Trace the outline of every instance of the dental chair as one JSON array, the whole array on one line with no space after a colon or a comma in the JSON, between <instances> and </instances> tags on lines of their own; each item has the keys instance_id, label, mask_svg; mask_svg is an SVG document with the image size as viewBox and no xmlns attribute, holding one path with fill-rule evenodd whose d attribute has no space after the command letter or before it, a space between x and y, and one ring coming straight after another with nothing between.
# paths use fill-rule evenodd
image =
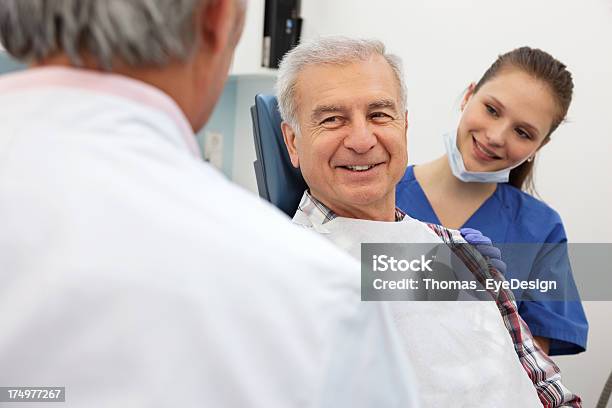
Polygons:
<instances>
[{"instance_id":1,"label":"dental chair","mask_svg":"<svg viewBox=\"0 0 612 408\"><path fill-rule=\"evenodd\" d=\"M9 55L4 51L0 50L0 74L3 74L12 72L25 69L27 66L15 60Z\"/></svg>"},{"instance_id":2,"label":"dental chair","mask_svg":"<svg viewBox=\"0 0 612 408\"><path fill-rule=\"evenodd\" d=\"M251 107L251 112L256 155L257 159L254 163L257 184L260 197L270 202L289 216L293 217L303 194L307 187L300 170L292 166L289 155L285 146L281 129L281 120L276 97L272 95L257 94L255 98L255 105Z\"/></svg>"}]
</instances>

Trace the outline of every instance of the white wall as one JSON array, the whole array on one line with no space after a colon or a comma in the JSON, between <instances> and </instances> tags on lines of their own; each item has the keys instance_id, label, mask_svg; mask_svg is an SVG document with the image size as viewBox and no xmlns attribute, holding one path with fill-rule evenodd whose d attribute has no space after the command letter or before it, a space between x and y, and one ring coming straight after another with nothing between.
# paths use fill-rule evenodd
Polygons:
<instances>
[{"instance_id":1,"label":"white wall","mask_svg":"<svg viewBox=\"0 0 612 408\"><path fill-rule=\"evenodd\" d=\"M542 48L564 62L573 74L575 81L575 96L569 115L570 123L561 126L538 160L536 185L544 200L561 213L571 242L611 242L612 209L612 104L610 100L612 89L612 0L559 1L555 0L409 0L302 0L302 15L304 22L303 38L338 34L361 37L374 37L383 40L391 51L401 56L405 64L409 94L409 156L412 163L425 162L444 153L440 134L453 126L449 119L461 93L470 82L478 79L498 54L523 45ZM612 365L612 302L586 302L585 307L591 326L588 351L580 355L555 359L564 370L567 384L583 396L586 406L594 406ZM593 273L612 273L610 269Z\"/></svg>"},{"instance_id":2,"label":"white wall","mask_svg":"<svg viewBox=\"0 0 612 408\"><path fill-rule=\"evenodd\" d=\"M264 14L265 0L249 0L244 25L243 34L234 54L234 58L231 70L232 74L240 74L253 72L259 68L262 57L262 40L264 24Z\"/></svg>"}]
</instances>

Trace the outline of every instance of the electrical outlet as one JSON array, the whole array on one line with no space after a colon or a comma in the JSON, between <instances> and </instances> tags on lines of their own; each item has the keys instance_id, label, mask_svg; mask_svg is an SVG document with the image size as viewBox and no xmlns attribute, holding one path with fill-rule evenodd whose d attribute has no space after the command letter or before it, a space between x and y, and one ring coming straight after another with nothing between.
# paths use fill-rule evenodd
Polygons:
<instances>
[{"instance_id":1,"label":"electrical outlet","mask_svg":"<svg viewBox=\"0 0 612 408\"><path fill-rule=\"evenodd\" d=\"M223 164L223 135L218 132L205 132L204 151L204 160L212 165L216 168L221 171Z\"/></svg>"}]
</instances>

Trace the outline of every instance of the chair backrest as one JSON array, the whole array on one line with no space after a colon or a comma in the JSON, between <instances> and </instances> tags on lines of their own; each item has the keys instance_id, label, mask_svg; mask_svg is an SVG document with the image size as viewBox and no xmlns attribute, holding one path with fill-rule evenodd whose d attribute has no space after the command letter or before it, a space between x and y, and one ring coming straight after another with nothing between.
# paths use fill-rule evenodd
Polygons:
<instances>
[{"instance_id":1,"label":"chair backrest","mask_svg":"<svg viewBox=\"0 0 612 408\"><path fill-rule=\"evenodd\" d=\"M292 217L297 209L300 200L307 186L299 169L293 167L283 139L281 128L281 120L276 97L271 95L258 94L255 98L255 105L251 107L256 153L257 159L254 164L259 195Z\"/></svg>"},{"instance_id":2,"label":"chair backrest","mask_svg":"<svg viewBox=\"0 0 612 408\"><path fill-rule=\"evenodd\" d=\"M27 65L23 64L18 61L14 60L9 54L4 51L0 50L0 74L9 73L15 71L26 69Z\"/></svg>"}]
</instances>

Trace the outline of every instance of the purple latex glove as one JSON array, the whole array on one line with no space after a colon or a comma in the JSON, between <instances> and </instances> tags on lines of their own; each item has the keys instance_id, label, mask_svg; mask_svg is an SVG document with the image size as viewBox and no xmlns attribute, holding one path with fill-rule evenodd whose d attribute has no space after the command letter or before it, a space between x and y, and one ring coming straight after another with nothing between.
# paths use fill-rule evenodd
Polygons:
<instances>
[{"instance_id":1,"label":"purple latex glove","mask_svg":"<svg viewBox=\"0 0 612 408\"><path fill-rule=\"evenodd\" d=\"M496 269L500 272L505 275L507 266L501 259L501 253L500 249L492 245L492 241L487 237L483 235L480 231L470 228L463 228L459 231L467 242L475 247L488 262Z\"/></svg>"}]
</instances>

